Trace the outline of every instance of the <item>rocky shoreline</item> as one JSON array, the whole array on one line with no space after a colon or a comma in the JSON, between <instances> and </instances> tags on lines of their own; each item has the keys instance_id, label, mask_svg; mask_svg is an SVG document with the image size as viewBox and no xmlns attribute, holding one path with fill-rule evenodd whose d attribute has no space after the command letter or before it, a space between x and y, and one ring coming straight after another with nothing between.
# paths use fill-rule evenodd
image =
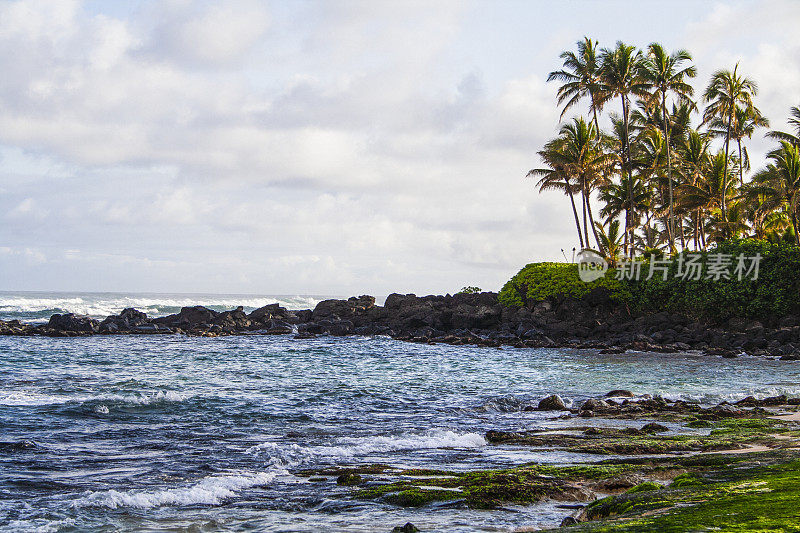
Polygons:
<instances>
[{"instance_id":1,"label":"rocky shoreline","mask_svg":"<svg viewBox=\"0 0 800 533\"><path fill-rule=\"evenodd\" d=\"M558 531L680 531L733 530L784 531L796 524L796 504L800 491L800 415L797 411L800 399L778 396L760 399L748 397L733 404L724 402L711 407L616 389L601 397L590 398L569 409L556 394L541 399L532 409L552 413L550 420L562 422L559 427L533 424L522 414L518 431L489 430L484 434L488 446L512 445L517 447L577 453L598 459L568 464L528 463L508 468L457 471L405 468L385 464L353 465L294 472L312 482L326 484L333 491L349 490L352 499L378 501L399 507L459 508L513 512L519 507L551 502L565 512ZM415 526L406 524L405 531L419 531Z\"/></svg>"},{"instance_id":2,"label":"rocky shoreline","mask_svg":"<svg viewBox=\"0 0 800 533\"><path fill-rule=\"evenodd\" d=\"M126 309L101 321L87 316L72 314L54 314L47 324L36 325L0 320L0 335L38 335L56 337L119 334L180 334L203 336L246 334L291 335L306 339L318 335L382 335L403 341L489 347L551 348L559 347L600 349L609 354L631 350L669 353L694 350L710 355L736 357L743 354L777 357L783 360L800 360L800 316L772 317L761 322L734 318L723 324L694 320L685 316L663 313L635 315L626 308L613 303L604 290L597 290L580 299L532 302L521 308L506 307L499 303L497 294L491 292L437 296L389 294L383 306L375 305L375 298L370 296L353 297L346 300L324 300L313 309L292 311L273 303L246 314L242 306L222 313L202 306L185 307L177 314L153 318L135 309Z\"/></svg>"}]
</instances>

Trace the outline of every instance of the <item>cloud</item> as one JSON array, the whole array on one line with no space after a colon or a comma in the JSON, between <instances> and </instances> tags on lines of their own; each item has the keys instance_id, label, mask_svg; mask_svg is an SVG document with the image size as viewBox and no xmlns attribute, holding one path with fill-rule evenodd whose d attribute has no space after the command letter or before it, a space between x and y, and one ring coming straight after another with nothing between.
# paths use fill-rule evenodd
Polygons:
<instances>
[{"instance_id":1,"label":"cloud","mask_svg":"<svg viewBox=\"0 0 800 533\"><path fill-rule=\"evenodd\" d=\"M568 201L560 194L539 195L524 173L538 164L536 152L559 127L554 85L546 83L542 65L558 65L553 36L571 34L566 28L547 28L547 13L503 6L496 19L464 2L307 2L301 3L146 1L121 15L105 4L20 0L0 3L0 159L0 210L8 222L0 227L0 241L9 251L0 253L0 288L234 292L387 293L391 291L452 291L469 284L495 290L522 265L536 259L558 259L575 238ZM762 84L760 101L772 117L785 116L797 75L797 51L797 38L788 21L797 9L790 2L718 7L696 26L676 27L702 65L701 77L737 56ZM618 24L616 15L582 7L580 24ZM746 15L778 28L771 33L748 28ZM757 11L761 5L783 15L774 24ZM25 249L40 250L35 268L24 257ZM736 46L740 34L753 46Z\"/></svg>"},{"instance_id":2,"label":"cloud","mask_svg":"<svg viewBox=\"0 0 800 533\"><path fill-rule=\"evenodd\" d=\"M225 2L207 2L193 3L180 0L161 2L148 10L148 17L159 21L153 30L143 51L157 60L167 59L176 63L192 67L230 69L242 64L247 55L254 50L270 26L270 16L263 3L249 0L237 0Z\"/></svg>"}]
</instances>

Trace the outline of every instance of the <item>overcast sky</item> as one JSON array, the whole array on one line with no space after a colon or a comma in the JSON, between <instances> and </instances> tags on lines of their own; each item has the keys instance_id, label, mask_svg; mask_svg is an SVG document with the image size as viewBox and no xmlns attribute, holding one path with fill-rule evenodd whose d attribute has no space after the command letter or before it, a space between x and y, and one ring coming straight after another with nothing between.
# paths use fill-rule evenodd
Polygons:
<instances>
[{"instance_id":1,"label":"overcast sky","mask_svg":"<svg viewBox=\"0 0 800 533\"><path fill-rule=\"evenodd\" d=\"M548 72L560 66L558 54L586 34L611 47L618 38L643 47L653 40L692 51L699 69L698 87L704 86L713 70L735 65L760 83L757 104L777 128L784 128L789 106L800 105L800 1L686 2L499 2L348 2L24 1L0 2L0 290L156 291L282 294L445 293L469 284L495 291L526 262L558 259L575 245L569 202L557 193L539 195L524 174L538 163L535 153L559 128L554 85L544 82ZM750 143L757 161L767 145L760 135Z\"/></svg>"}]
</instances>

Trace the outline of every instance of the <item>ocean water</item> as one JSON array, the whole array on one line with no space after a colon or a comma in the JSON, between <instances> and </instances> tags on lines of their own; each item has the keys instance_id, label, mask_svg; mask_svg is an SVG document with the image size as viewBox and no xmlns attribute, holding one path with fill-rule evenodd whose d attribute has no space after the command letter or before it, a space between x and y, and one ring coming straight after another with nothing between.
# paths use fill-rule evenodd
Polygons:
<instances>
[{"instance_id":1,"label":"ocean water","mask_svg":"<svg viewBox=\"0 0 800 533\"><path fill-rule=\"evenodd\" d=\"M489 349L404 343L385 338L320 338L297 340L289 336L244 336L197 338L170 336L111 336L74 338L0 337L0 531L314 531L385 532L410 520L424 531L506 531L557 525L567 513L553 502L486 512L436 505L408 510L377 502L353 500L349 488L336 486L335 478L316 483L295 474L303 469L381 463L407 467L432 467L459 470L512 465L528 462L568 463L595 461L602 457L487 443L483 436L488 429L526 429L586 423L554 419L552 413L523 411L547 394L558 393L571 403L618 388L709 403L740 399L744 395L800 394L800 364L761 358L726 359L688 354L669 355L642 353L602 355L590 350Z\"/></svg>"},{"instance_id":2,"label":"ocean water","mask_svg":"<svg viewBox=\"0 0 800 533\"><path fill-rule=\"evenodd\" d=\"M117 314L125 308L133 307L154 317L177 313L184 306L202 305L218 311L229 310L241 305L248 312L265 305L277 303L291 310L313 309L320 300L333 297L294 295L246 295L190 294L120 293L68 293L46 292L18 292L0 291L0 320L18 319L25 322L36 323L46 322L52 314L68 312L87 315L101 319L112 314Z\"/></svg>"}]
</instances>

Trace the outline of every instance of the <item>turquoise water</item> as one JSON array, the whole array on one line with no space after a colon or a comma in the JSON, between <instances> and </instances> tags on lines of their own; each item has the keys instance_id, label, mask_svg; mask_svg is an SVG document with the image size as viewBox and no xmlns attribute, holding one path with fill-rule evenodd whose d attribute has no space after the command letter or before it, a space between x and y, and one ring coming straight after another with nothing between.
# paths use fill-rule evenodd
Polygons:
<instances>
[{"instance_id":1,"label":"turquoise water","mask_svg":"<svg viewBox=\"0 0 800 533\"><path fill-rule=\"evenodd\" d=\"M513 531L518 528L556 525L567 512L550 503L501 511L478 511L440 506L408 511L376 502L355 501L332 479L322 484L292 475L299 470L324 466L384 463L401 466L461 469L511 465L529 461L560 463L600 459L550 450L488 445L482 436L488 429L523 429L579 423L554 419L552 414L522 410L547 394L557 393L574 402L618 388L710 403L751 395L800 394L800 365L761 358L725 359L688 354L672 355L637 353L602 355L586 350L485 349L407 344L384 338L324 338L297 340L290 337L245 336L210 338L171 336L119 336L74 338L0 338L0 531L158 530L187 531L385 531L410 520L426 531Z\"/></svg>"}]
</instances>

